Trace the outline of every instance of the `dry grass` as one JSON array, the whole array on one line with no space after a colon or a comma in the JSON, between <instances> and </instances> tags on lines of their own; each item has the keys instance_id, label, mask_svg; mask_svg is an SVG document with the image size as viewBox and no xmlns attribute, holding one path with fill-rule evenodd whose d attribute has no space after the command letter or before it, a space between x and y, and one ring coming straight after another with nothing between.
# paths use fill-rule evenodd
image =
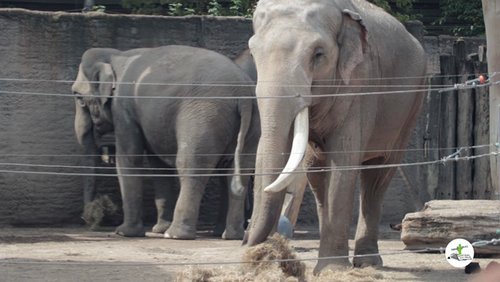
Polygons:
<instances>
[{"instance_id":1,"label":"dry grass","mask_svg":"<svg viewBox=\"0 0 500 282\"><path fill-rule=\"evenodd\" d=\"M225 270L221 268L209 269L204 269L197 267L191 267L181 272L177 273L176 280L178 282L216 282L237 281L246 282L251 280L245 280L241 273L235 271Z\"/></svg>"},{"instance_id":2,"label":"dry grass","mask_svg":"<svg viewBox=\"0 0 500 282\"><path fill-rule=\"evenodd\" d=\"M181 272L177 273L176 281L181 282L248 282L255 281L259 282L270 281L292 282L313 281L323 282L342 281L379 281L385 279L380 270L372 267L362 268L347 268L342 270L332 271L328 270L323 272L318 276L314 276L309 268L306 274L306 268L304 263L299 261L281 262L276 262L270 263L265 261L273 260L288 259L296 259L295 251L290 247L286 238L280 235L276 234L265 242L256 246L247 249L242 258L243 263L237 268L226 266L207 269L196 267L191 267Z\"/></svg>"},{"instance_id":3,"label":"dry grass","mask_svg":"<svg viewBox=\"0 0 500 282\"><path fill-rule=\"evenodd\" d=\"M276 234L265 242L256 246L249 248L243 256L242 261L244 262L239 269L235 270L228 267L223 268L221 267L210 269L204 269L197 267L191 267L177 274L176 281L181 282L195 281L198 282L227 282L232 281L236 282L265 281L281 281L285 282L300 281L305 281L305 263L296 261L286 262L264 262L269 260L292 259L297 258L292 248L290 247L286 238L280 235Z\"/></svg>"},{"instance_id":4,"label":"dry grass","mask_svg":"<svg viewBox=\"0 0 500 282\"><path fill-rule=\"evenodd\" d=\"M100 196L95 199L84 207L84 211L82 215L83 220L88 224L91 230L96 230L100 226L102 222L104 217L116 214L118 210L118 208L111 200L107 195L103 195L105 196Z\"/></svg>"},{"instance_id":5,"label":"dry grass","mask_svg":"<svg viewBox=\"0 0 500 282\"><path fill-rule=\"evenodd\" d=\"M285 237L278 234L276 234L263 243L248 249L243 256L243 262L249 262L244 265L244 271L252 273L257 276L264 272L271 272L273 273L280 272L287 277L295 277L300 280L304 280L305 268L305 263L298 261L291 261L276 263L264 262L270 260L295 259L297 258L293 249L289 246L288 241Z\"/></svg>"},{"instance_id":6,"label":"dry grass","mask_svg":"<svg viewBox=\"0 0 500 282\"><path fill-rule=\"evenodd\" d=\"M315 277L311 277L308 281L328 282L345 281L372 281L383 280L384 278L380 270L378 270L372 267L368 267L364 268L347 268L343 270L332 271L330 270L322 272L319 276Z\"/></svg>"}]
</instances>

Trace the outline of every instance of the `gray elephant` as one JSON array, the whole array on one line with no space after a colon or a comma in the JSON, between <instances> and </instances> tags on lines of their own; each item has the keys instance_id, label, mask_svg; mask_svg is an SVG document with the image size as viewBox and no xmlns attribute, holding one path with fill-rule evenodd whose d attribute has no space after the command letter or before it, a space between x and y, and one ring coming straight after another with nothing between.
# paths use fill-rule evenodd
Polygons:
<instances>
[{"instance_id":1,"label":"gray elephant","mask_svg":"<svg viewBox=\"0 0 500 282\"><path fill-rule=\"evenodd\" d=\"M241 238L243 231L243 210L246 176L239 176L241 166L247 167L254 162L255 147L245 144L252 121L253 104L251 99L229 99L235 96L253 96L253 87L239 87L235 84L249 85L251 81L245 73L226 57L211 51L185 46L166 46L152 49L135 49L123 52L113 49L98 48L86 51L82 57L77 79L71 89L77 94L76 101L75 130L80 143L85 146L93 143L93 131L101 135L114 130L116 142L116 164L123 202L124 222L115 231L122 236L145 236L142 218L142 198L143 154L154 155L167 167L176 169L180 185L180 192L171 224L165 232L165 238L194 239L200 202L209 175L215 172L224 164L234 162L234 170L225 170L231 190L224 238ZM156 189L156 201L159 219L155 229L165 229L165 225L168 187ZM232 86L220 87L228 81L234 82Z\"/></svg>"},{"instance_id":2,"label":"gray elephant","mask_svg":"<svg viewBox=\"0 0 500 282\"><path fill-rule=\"evenodd\" d=\"M277 224L284 196L283 189L295 180L294 173L303 158L309 140L314 139L324 157L307 174L316 199L320 226L319 257L348 256L348 238L354 198L355 184L359 166L396 164L400 162L422 104L425 89L426 61L425 52L417 40L407 32L402 24L381 9L363 0L327 0L301 1L260 0L253 15L254 35L249 41L249 46L256 63L258 78L256 89L257 97L276 97L276 99L258 99L262 133L257 150L254 207L250 227L245 239L249 246L263 242ZM382 198L396 169L395 167L361 170L361 190L360 209L354 251L355 255L378 253L378 226L380 218ZM350 265L348 258L319 260L315 268L315 274L326 268L334 269ZM382 264L380 256L354 257L354 266ZM284 168L280 176L270 175L267 168ZM290 158L284 161L278 153L290 152ZM371 92L368 96L357 93Z\"/></svg>"}]
</instances>

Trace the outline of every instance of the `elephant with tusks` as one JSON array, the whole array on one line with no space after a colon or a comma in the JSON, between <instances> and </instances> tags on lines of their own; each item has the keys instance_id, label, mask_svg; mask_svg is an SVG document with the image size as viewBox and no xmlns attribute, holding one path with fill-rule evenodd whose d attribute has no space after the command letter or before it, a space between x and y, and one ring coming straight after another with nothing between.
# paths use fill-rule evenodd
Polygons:
<instances>
[{"instance_id":1,"label":"elephant with tusks","mask_svg":"<svg viewBox=\"0 0 500 282\"><path fill-rule=\"evenodd\" d=\"M253 15L254 34L249 41L249 46L254 59L258 76L256 90L257 97L274 97L274 99L258 99L261 128L261 137L258 145L255 171L254 206L251 223L244 240L249 246L255 245L265 240L278 223L286 187L295 181L295 173L304 156L309 141L314 138L322 153L322 160L313 164L308 173L308 178L316 198L320 229L319 257L342 257L335 259L321 259L314 270L316 274L326 269L336 269L352 265L346 257L349 253L348 240L357 176L361 175L360 209L354 247L354 255L378 254L378 230L383 196L397 168L384 165L400 163L421 107L426 90L426 55L420 43L394 18L378 7L364 0L260 0ZM354 266L382 265L381 256L360 256L353 259ZM268 173L270 168L285 167L279 176ZM383 166L378 169L355 169L364 165ZM285 160L276 153L289 153L290 158Z\"/></svg>"}]
</instances>

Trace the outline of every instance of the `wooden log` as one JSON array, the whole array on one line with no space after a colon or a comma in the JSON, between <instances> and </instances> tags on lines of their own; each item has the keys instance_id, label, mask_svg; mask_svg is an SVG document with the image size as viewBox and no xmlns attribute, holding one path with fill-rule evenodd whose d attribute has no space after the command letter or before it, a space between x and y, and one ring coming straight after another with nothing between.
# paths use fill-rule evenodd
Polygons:
<instances>
[{"instance_id":1,"label":"wooden log","mask_svg":"<svg viewBox=\"0 0 500 282\"><path fill-rule=\"evenodd\" d=\"M407 249L435 248L444 247L452 240L458 238L465 239L472 243L481 240L489 240L500 237L497 231L500 227L500 201L488 200L435 200L426 203L422 211L407 214L403 220L402 227L401 239L405 244ZM475 247L475 252L481 254L500 254L500 245L481 247Z\"/></svg>"}]
</instances>

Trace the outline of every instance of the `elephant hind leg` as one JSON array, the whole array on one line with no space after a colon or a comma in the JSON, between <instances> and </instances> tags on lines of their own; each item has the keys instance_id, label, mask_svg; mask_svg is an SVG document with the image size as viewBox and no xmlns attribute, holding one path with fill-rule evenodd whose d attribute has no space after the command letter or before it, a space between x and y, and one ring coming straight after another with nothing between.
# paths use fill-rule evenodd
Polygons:
<instances>
[{"instance_id":1,"label":"elephant hind leg","mask_svg":"<svg viewBox=\"0 0 500 282\"><path fill-rule=\"evenodd\" d=\"M376 254L379 252L377 243L378 239L378 227L381 215L383 196L397 168L383 168L381 169L369 169L361 171L361 182L360 207L356 234L355 243L355 248L354 255ZM355 267L362 267L376 265L382 265L382 259L378 254L378 256L356 257L352 260ZM373 159L364 163L366 165L380 165L390 163L383 157ZM394 163L394 158L390 161ZM395 158L400 160L400 157Z\"/></svg>"},{"instance_id":2,"label":"elephant hind leg","mask_svg":"<svg viewBox=\"0 0 500 282\"><path fill-rule=\"evenodd\" d=\"M157 211L157 221L152 230L153 233L163 233L170 227L173 216L174 210L179 192L178 188L176 184L176 179L171 177L163 179L154 179L155 199L155 203Z\"/></svg>"},{"instance_id":3,"label":"elephant hind leg","mask_svg":"<svg viewBox=\"0 0 500 282\"><path fill-rule=\"evenodd\" d=\"M200 152L180 149L177 154L176 165L179 176L180 192L175 207L173 220L169 228L165 233L165 238L176 239L195 239L196 235L196 227L198 219L201 200L212 169L214 169L220 158L213 155L207 156L203 156Z\"/></svg>"},{"instance_id":4,"label":"elephant hind leg","mask_svg":"<svg viewBox=\"0 0 500 282\"><path fill-rule=\"evenodd\" d=\"M155 202L157 213L157 221L152 230L153 233L164 233L169 227L171 223L176 202L179 191L177 181L174 177L154 177L150 180L152 183L154 188ZM169 167L157 157L149 155L148 161L151 168L158 168ZM159 174L170 174L173 172L160 170L155 173ZM151 155L153 153L147 152Z\"/></svg>"}]
</instances>

